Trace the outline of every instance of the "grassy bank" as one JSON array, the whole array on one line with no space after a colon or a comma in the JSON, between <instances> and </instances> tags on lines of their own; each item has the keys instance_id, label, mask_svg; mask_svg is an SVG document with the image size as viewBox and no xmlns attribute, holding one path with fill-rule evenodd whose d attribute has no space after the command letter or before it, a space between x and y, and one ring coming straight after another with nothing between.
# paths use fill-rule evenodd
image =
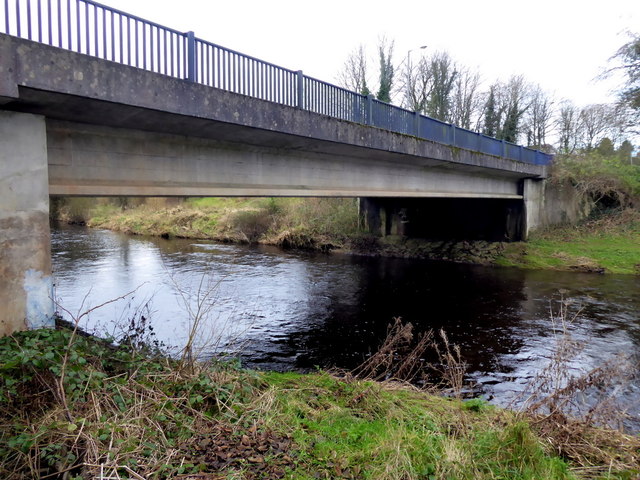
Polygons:
<instances>
[{"instance_id":1,"label":"grassy bank","mask_svg":"<svg viewBox=\"0 0 640 480\"><path fill-rule=\"evenodd\" d=\"M147 199L144 203L129 205L122 207L109 202L84 199L69 199L58 210L58 217L63 221L85 223L91 227L104 228L127 233L172 237L208 239L226 242L259 243L278 245L283 247L325 250L344 247L350 239L358 236L358 209L356 199L312 198L200 198L174 202L163 199Z\"/></svg>"},{"instance_id":2,"label":"grassy bank","mask_svg":"<svg viewBox=\"0 0 640 480\"><path fill-rule=\"evenodd\" d=\"M556 157L551 173L551 181L572 185L576 192L589 199L595 206L592 217L576 225L562 225L535 232L527 243L507 244L504 254L496 260L498 264L526 268L569 270L605 273L640 274L640 167L614 155L603 155L597 151Z\"/></svg>"},{"instance_id":3,"label":"grassy bank","mask_svg":"<svg viewBox=\"0 0 640 480\"><path fill-rule=\"evenodd\" d=\"M302 248L326 251L341 249L358 253L414 258L429 258L526 268L568 270L607 273L640 274L640 211L632 208L612 212L574 226L558 226L534 233L528 242L504 243L476 242L434 242L396 237L378 239L359 232L357 204L354 199L252 198L203 198L169 203L163 199L147 199L145 203L122 206L109 202L90 199L71 199L59 209L59 218L63 221L85 223L90 226L128 233L160 236L209 239L226 242L261 243L276 245L286 248Z\"/></svg>"},{"instance_id":4,"label":"grassy bank","mask_svg":"<svg viewBox=\"0 0 640 480\"><path fill-rule=\"evenodd\" d=\"M547 269L624 274L640 274L640 211L631 209L603 215L593 220L585 221L575 226L557 226L534 233L529 241L507 244L503 253L496 261L498 265L540 269Z\"/></svg>"},{"instance_id":5,"label":"grassy bank","mask_svg":"<svg viewBox=\"0 0 640 480\"><path fill-rule=\"evenodd\" d=\"M82 222L92 226L130 233L172 237L202 238L228 242L263 243L289 248L301 248L325 251L342 249L357 253L401 257L439 259L469 263L493 264L526 268L568 270L605 273L640 274L640 167L615 156L604 156L596 151L556 157L549 181L570 186L600 213L575 226L565 225L534 232L529 241L513 243L466 241L437 242L399 237L377 238L359 231L357 199L315 198L213 198L191 199L177 202L161 199L136 200L100 201L89 199L69 199L53 204L62 221Z\"/></svg>"},{"instance_id":6,"label":"grassy bank","mask_svg":"<svg viewBox=\"0 0 640 480\"><path fill-rule=\"evenodd\" d=\"M102 468L104 478L189 479L193 480L236 479L511 479L638 478L640 438L588 427L555 433L541 428L542 420L498 409L477 400L465 401L443 398L402 385L336 377L326 373L306 375L245 371L233 364L212 362L206 365L168 359L126 345L118 347L92 337L76 336L68 329L29 331L0 339L0 477L8 480L50 478L85 480L96 478Z\"/></svg>"}]
</instances>

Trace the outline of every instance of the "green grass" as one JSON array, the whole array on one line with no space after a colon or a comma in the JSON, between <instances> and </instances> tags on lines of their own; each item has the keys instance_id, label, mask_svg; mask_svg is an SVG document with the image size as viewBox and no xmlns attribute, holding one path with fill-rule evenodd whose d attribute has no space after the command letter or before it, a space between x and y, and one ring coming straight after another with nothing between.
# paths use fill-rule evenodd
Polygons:
<instances>
[{"instance_id":1,"label":"green grass","mask_svg":"<svg viewBox=\"0 0 640 480\"><path fill-rule=\"evenodd\" d=\"M274 244L283 246L324 249L342 245L350 235L356 233L358 228L358 211L355 199L323 198L193 198L177 204L167 204L160 200L148 200L144 203L123 209L99 203L91 204L71 200L61 209L68 219L80 212L89 226L114 230L128 233L161 236L210 239L224 241Z\"/></svg>"},{"instance_id":2,"label":"green grass","mask_svg":"<svg viewBox=\"0 0 640 480\"><path fill-rule=\"evenodd\" d=\"M567 463L546 453L543 445L524 422L518 421L514 415L477 402L469 409L464 403L405 389L386 389L378 384L363 382L346 383L328 375L294 375L270 374L266 377L269 384L277 387L271 421L275 424L285 424L294 431L293 438L304 453L298 467L288 478L304 479L323 478L404 479L472 479L493 478L526 479L574 479Z\"/></svg>"},{"instance_id":3,"label":"green grass","mask_svg":"<svg viewBox=\"0 0 640 480\"><path fill-rule=\"evenodd\" d=\"M147 199L146 203L129 205L126 209L104 202L92 202L81 198L67 200L61 208L63 218L86 221L90 226L143 235L209 239L221 241L270 244L290 248L305 248L325 251L341 248L399 256L428 256L434 253L429 242L422 245L419 240L388 237L379 242L359 232L357 202L353 199L325 198L193 198L180 203L169 203L163 199ZM486 252L463 252L459 257L462 261L488 263L493 262L498 265L538 269L552 269L621 274L640 274L640 213L636 210L628 209L621 213L603 216L597 220L585 222L577 226L561 226L534 233L528 242L505 244L504 253L496 258L498 250Z\"/></svg>"},{"instance_id":4,"label":"green grass","mask_svg":"<svg viewBox=\"0 0 640 480\"><path fill-rule=\"evenodd\" d=\"M94 479L98 462L119 467L121 478L128 478L127 468L147 478L168 479L180 474L208 473L205 478L230 479L246 478L411 480L438 479L577 479L574 468L587 465L556 456L549 446L554 443L534 431L526 417L493 407L478 399L465 402L436 396L405 386L337 377L327 374L265 373L243 370L235 363L186 364L125 345L118 347L90 337L73 336L69 330L26 331L0 340L0 478L35 479L70 469L69 479ZM640 439L606 431L610 443L599 458L588 457L588 467L580 470L582 478L632 478L639 472L620 460L637 458ZM609 454L615 456L617 466L611 467Z\"/></svg>"},{"instance_id":5,"label":"green grass","mask_svg":"<svg viewBox=\"0 0 640 480\"><path fill-rule=\"evenodd\" d=\"M542 232L534 233L527 243L508 244L504 253L496 262L500 265L527 268L571 270L624 274L640 274L640 213L631 209L616 215L602 217L596 220L585 222L576 227L563 226L548 229Z\"/></svg>"}]
</instances>

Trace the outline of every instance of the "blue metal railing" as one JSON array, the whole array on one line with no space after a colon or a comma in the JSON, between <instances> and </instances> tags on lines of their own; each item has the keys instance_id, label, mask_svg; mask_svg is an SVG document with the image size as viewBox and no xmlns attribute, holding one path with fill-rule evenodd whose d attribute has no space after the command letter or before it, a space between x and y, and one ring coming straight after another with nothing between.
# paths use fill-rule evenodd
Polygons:
<instances>
[{"instance_id":1,"label":"blue metal railing","mask_svg":"<svg viewBox=\"0 0 640 480\"><path fill-rule=\"evenodd\" d=\"M552 156L539 151L523 147L449 124L304 75L301 71L290 70L215 44L196 38L193 32L183 33L90 0L3 0L4 12L0 13L0 32L62 48L231 92L310 111L342 120L364 124L461 148L532 164L545 165L550 163Z\"/></svg>"}]
</instances>

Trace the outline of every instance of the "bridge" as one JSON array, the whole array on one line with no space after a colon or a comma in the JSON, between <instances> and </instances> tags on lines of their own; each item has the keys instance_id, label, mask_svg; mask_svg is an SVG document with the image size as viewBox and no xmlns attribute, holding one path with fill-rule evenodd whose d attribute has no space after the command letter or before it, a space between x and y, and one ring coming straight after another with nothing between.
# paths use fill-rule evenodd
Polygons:
<instances>
[{"instance_id":1,"label":"bridge","mask_svg":"<svg viewBox=\"0 0 640 480\"><path fill-rule=\"evenodd\" d=\"M3 1L0 25L0 334L50 324L53 311L48 210L49 195L128 196L306 196L359 197L368 227L374 233L421 234L425 223L419 221L427 210L440 210L440 222L477 228L490 223L491 235L520 240L536 225L541 191L539 181L545 178L549 155L463 129L341 88L200 39L191 32L183 33L88 0Z\"/></svg>"}]
</instances>

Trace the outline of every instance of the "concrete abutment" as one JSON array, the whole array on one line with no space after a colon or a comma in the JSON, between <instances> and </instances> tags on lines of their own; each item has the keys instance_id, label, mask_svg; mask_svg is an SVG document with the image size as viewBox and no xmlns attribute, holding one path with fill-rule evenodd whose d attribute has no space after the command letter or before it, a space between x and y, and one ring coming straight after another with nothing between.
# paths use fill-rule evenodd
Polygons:
<instances>
[{"instance_id":1,"label":"concrete abutment","mask_svg":"<svg viewBox=\"0 0 640 480\"><path fill-rule=\"evenodd\" d=\"M54 316L53 287L51 267L49 217L49 187L45 117L36 115L0 111L0 336L31 328L53 326Z\"/></svg>"}]
</instances>

